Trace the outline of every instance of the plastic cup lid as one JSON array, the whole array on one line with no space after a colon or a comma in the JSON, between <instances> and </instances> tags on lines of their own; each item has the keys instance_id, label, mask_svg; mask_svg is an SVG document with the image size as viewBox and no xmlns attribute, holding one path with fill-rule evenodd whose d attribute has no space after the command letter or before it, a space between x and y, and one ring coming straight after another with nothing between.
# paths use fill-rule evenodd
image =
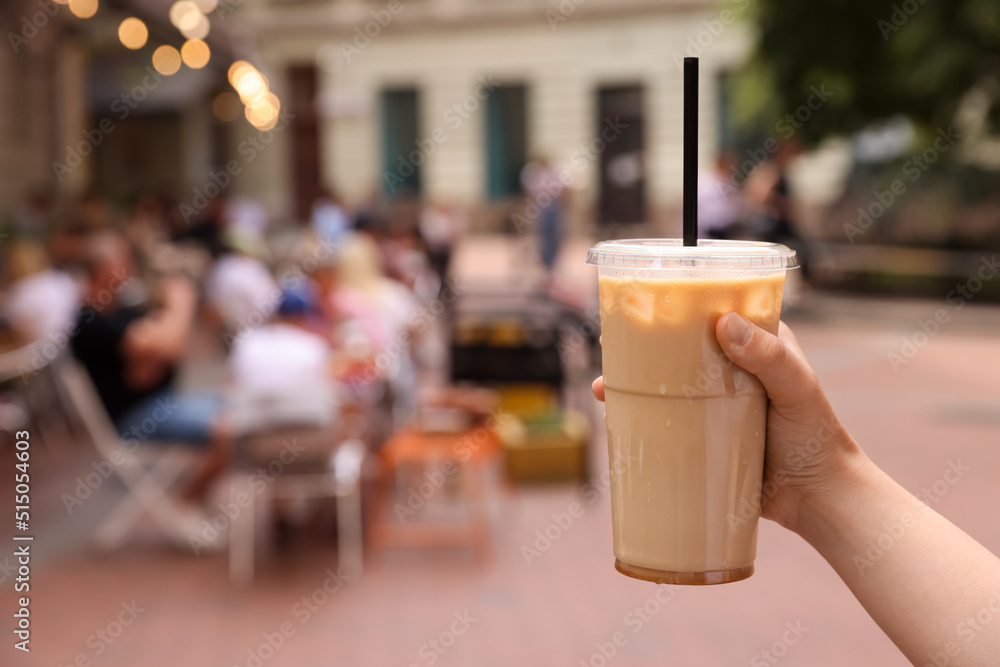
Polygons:
<instances>
[{"instance_id":1,"label":"plastic cup lid","mask_svg":"<svg viewBox=\"0 0 1000 667\"><path fill-rule=\"evenodd\" d=\"M703 239L695 246L684 246L681 239L628 239L600 242L588 250L586 263L602 267L628 269L688 269L697 268L754 271L783 270L798 267L795 251L783 245L772 243L749 241Z\"/></svg>"}]
</instances>

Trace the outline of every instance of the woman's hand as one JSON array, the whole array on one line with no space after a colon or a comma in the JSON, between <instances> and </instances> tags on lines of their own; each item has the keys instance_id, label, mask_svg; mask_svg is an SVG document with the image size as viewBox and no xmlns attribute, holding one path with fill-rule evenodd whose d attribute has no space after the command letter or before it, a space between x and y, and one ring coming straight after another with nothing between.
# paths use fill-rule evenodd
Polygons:
<instances>
[{"instance_id":1,"label":"woman's hand","mask_svg":"<svg viewBox=\"0 0 1000 667\"><path fill-rule=\"evenodd\" d=\"M779 336L774 336L734 312L722 316L717 324L716 335L723 352L737 365L759 378L770 400L767 422L765 465L761 515L797 532L798 506L811 494L821 491L840 473L864 457L856 443L847 435L833 411L791 330L782 322L779 327ZM592 386L597 400L604 400L603 378L598 378Z\"/></svg>"}]
</instances>

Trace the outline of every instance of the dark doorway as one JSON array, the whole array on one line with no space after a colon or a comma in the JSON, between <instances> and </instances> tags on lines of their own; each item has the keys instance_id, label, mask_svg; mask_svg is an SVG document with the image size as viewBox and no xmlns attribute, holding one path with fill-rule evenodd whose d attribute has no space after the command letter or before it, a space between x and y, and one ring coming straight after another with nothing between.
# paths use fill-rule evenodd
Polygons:
<instances>
[{"instance_id":1,"label":"dark doorway","mask_svg":"<svg viewBox=\"0 0 1000 667\"><path fill-rule=\"evenodd\" d=\"M486 153L487 196L492 199L499 199L520 194L520 172L527 160L526 101L526 88L522 85L504 85L496 88L486 101L485 135Z\"/></svg>"},{"instance_id":2,"label":"dark doorway","mask_svg":"<svg viewBox=\"0 0 1000 667\"><path fill-rule=\"evenodd\" d=\"M598 219L601 224L643 223L646 219L643 91L640 86L601 87L597 93L597 107L598 113L594 137L595 142L599 137L605 146L599 157L600 171L600 187ZM591 148L600 146L592 143Z\"/></svg>"},{"instance_id":3,"label":"dark doorway","mask_svg":"<svg viewBox=\"0 0 1000 667\"><path fill-rule=\"evenodd\" d=\"M416 89L389 89L382 92L382 120L383 172L382 176L383 192L388 198L419 196L421 189L421 167L426 157L420 149L418 143L418 93Z\"/></svg>"}]
</instances>

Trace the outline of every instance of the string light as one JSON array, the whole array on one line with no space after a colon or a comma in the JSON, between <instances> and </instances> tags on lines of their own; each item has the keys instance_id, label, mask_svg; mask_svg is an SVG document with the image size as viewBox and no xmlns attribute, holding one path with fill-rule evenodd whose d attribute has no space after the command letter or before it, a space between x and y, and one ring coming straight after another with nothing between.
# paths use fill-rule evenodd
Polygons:
<instances>
[{"instance_id":1,"label":"string light","mask_svg":"<svg viewBox=\"0 0 1000 667\"><path fill-rule=\"evenodd\" d=\"M79 18L85 19L93 16L98 11L98 0L69 0L68 4L71 12Z\"/></svg>"},{"instance_id":2,"label":"string light","mask_svg":"<svg viewBox=\"0 0 1000 667\"><path fill-rule=\"evenodd\" d=\"M181 57L184 63L189 67L193 69L200 69L208 63L211 55L210 49L207 43L201 40L188 40L182 45L181 52Z\"/></svg>"},{"instance_id":3,"label":"string light","mask_svg":"<svg viewBox=\"0 0 1000 667\"><path fill-rule=\"evenodd\" d=\"M168 45L164 45L157 48L152 57L152 62L155 69L161 74L169 76L177 72L181 65L181 57L178 51L173 47Z\"/></svg>"},{"instance_id":4,"label":"string light","mask_svg":"<svg viewBox=\"0 0 1000 667\"><path fill-rule=\"evenodd\" d=\"M195 14L189 14L190 20L186 16L183 26L179 28L180 32L188 39L202 40L209 34L210 28L210 23L207 17L199 12Z\"/></svg>"},{"instance_id":5,"label":"string light","mask_svg":"<svg viewBox=\"0 0 1000 667\"><path fill-rule=\"evenodd\" d=\"M202 15L198 6L190 0L179 0L171 6L169 13L169 18L172 24L181 31L185 26L189 26L198 20L198 16Z\"/></svg>"},{"instance_id":6,"label":"string light","mask_svg":"<svg viewBox=\"0 0 1000 667\"><path fill-rule=\"evenodd\" d=\"M161 74L169 76L179 71L182 63L193 69L200 69L206 66L212 57L210 47L204 40L210 32L210 22L207 15L218 7L218 0L176 0L169 10L169 20L187 39L179 51L172 46L162 45L155 50L152 57L152 66ZM228 69L228 80L240 97L228 92L219 93L212 101L213 112L222 121L232 121L239 117L240 101L245 105L244 116L257 130L266 131L275 127L280 114L280 99L270 91L267 78L246 60L236 60ZM142 48L148 41L149 31L145 23L136 17L128 17L119 24L118 34L121 42L127 49L136 50ZM97 12L99 0L53 0L58 4L68 4L72 13L80 18L90 18Z\"/></svg>"},{"instance_id":7,"label":"string light","mask_svg":"<svg viewBox=\"0 0 1000 667\"><path fill-rule=\"evenodd\" d=\"M129 49L136 50L141 48L146 44L148 37L148 29L143 21L133 16L122 21L119 27L118 32L120 40L125 47Z\"/></svg>"},{"instance_id":8,"label":"string light","mask_svg":"<svg viewBox=\"0 0 1000 667\"><path fill-rule=\"evenodd\" d=\"M276 124L280 108L280 103L277 98L273 93L269 93L261 99L247 105L245 113L247 120L257 129L266 131L273 128Z\"/></svg>"},{"instance_id":9,"label":"string light","mask_svg":"<svg viewBox=\"0 0 1000 667\"><path fill-rule=\"evenodd\" d=\"M237 60L230 65L228 72L228 79L231 85L235 88L235 83L237 76L243 68L252 68L251 64L244 60Z\"/></svg>"},{"instance_id":10,"label":"string light","mask_svg":"<svg viewBox=\"0 0 1000 667\"><path fill-rule=\"evenodd\" d=\"M251 71L243 74L237 82L236 90L244 101L251 101L259 98L267 93L267 85L263 75L256 71Z\"/></svg>"},{"instance_id":11,"label":"string light","mask_svg":"<svg viewBox=\"0 0 1000 667\"><path fill-rule=\"evenodd\" d=\"M230 83L246 106L244 112L246 118L256 128L263 131L271 129L276 125L280 111L280 102L276 95L269 91L269 84L265 76L247 61L239 60L231 64L228 71L228 76ZM230 100L220 95L212 105L218 117L228 119L227 109L222 109L223 100Z\"/></svg>"}]
</instances>

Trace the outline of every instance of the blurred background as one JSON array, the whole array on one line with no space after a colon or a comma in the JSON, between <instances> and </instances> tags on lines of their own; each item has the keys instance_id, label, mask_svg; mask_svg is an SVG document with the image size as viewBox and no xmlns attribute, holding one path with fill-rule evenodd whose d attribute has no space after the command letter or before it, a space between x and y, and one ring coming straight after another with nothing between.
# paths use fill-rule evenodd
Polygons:
<instances>
[{"instance_id":1,"label":"blurred background","mask_svg":"<svg viewBox=\"0 0 1000 667\"><path fill-rule=\"evenodd\" d=\"M743 583L703 589L655 587L613 571L604 412L589 392L600 365L596 275L582 260L595 240L680 235L682 58L701 58L699 207L702 236L778 241L796 248L803 266L790 277L783 308L845 424L881 467L996 553L1000 548L994 503L1000 464L1000 263L1000 6L990 1L734 0L7 0L0 9L5 45L0 48L0 431L0 496L9 509L0 529L0 596L3 664L48 665L739 665L907 664L821 558L796 536L762 521L755 576Z\"/></svg>"}]
</instances>

